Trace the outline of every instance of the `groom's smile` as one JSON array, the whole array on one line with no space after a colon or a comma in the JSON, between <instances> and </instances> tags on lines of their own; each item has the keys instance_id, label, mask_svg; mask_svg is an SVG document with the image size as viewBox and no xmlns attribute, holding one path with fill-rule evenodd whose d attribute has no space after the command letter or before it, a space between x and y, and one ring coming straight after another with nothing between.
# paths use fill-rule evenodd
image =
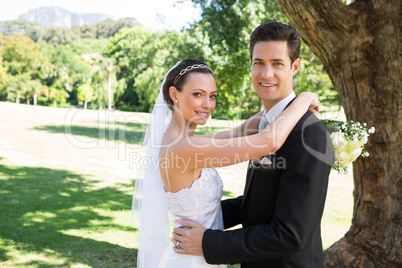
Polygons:
<instances>
[{"instance_id":1,"label":"groom's smile","mask_svg":"<svg viewBox=\"0 0 402 268\"><path fill-rule=\"evenodd\" d=\"M270 83L266 83L262 82L259 84L263 87L265 87L269 89L270 88L276 87L277 85L278 84Z\"/></svg>"}]
</instances>

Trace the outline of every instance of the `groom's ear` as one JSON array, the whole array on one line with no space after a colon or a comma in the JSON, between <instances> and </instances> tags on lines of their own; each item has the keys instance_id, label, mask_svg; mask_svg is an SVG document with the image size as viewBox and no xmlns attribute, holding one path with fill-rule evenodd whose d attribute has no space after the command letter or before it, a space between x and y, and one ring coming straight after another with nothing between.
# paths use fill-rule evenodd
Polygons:
<instances>
[{"instance_id":1,"label":"groom's ear","mask_svg":"<svg viewBox=\"0 0 402 268\"><path fill-rule=\"evenodd\" d=\"M300 58L297 58L292 64L292 75L295 76L298 72L300 68Z\"/></svg>"},{"instance_id":2,"label":"groom's ear","mask_svg":"<svg viewBox=\"0 0 402 268\"><path fill-rule=\"evenodd\" d=\"M169 93L170 97L174 103L177 99L177 92L178 92L176 87L172 86L169 89Z\"/></svg>"}]
</instances>

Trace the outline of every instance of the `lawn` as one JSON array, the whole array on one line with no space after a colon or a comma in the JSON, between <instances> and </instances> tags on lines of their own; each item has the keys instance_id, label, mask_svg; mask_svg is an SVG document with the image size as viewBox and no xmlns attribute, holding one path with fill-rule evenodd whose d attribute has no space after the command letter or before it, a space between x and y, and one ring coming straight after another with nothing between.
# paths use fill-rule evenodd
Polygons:
<instances>
[{"instance_id":1,"label":"lawn","mask_svg":"<svg viewBox=\"0 0 402 268\"><path fill-rule=\"evenodd\" d=\"M141 141L150 115L143 113L111 112L69 109L59 109L0 102L0 267L135 267L137 246L136 237L138 228L130 220L131 202L135 179L138 174L138 158L141 151ZM322 225L324 247L326 248L343 236L350 226L353 204L352 192L353 186L351 174L340 174L333 172L330 179L327 202ZM233 197L241 194L244 183L246 165L242 163L233 167L222 168L218 170L224 181L224 198ZM234 126L237 122L211 120L201 132L206 133Z\"/></svg>"}]
</instances>

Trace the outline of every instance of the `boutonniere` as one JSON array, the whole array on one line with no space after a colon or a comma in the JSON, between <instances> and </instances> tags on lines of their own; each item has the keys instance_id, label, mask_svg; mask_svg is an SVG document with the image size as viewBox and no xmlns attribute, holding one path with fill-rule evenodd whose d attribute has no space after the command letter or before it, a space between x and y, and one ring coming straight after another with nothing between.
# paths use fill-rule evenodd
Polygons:
<instances>
[{"instance_id":1,"label":"boutonniere","mask_svg":"<svg viewBox=\"0 0 402 268\"><path fill-rule=\"evenodd\" d=\"M366 157L370 154L364 149L364 145L367 143L369 135L375 132L374 126L369 129L366 127L366 123L364 123L349 121L346 122L337 120L329 119L324 119L323 122L329 131L331 140L332 141L335 153L335 163L333 168L338 171L346 171L349 164L356 160L359 156Z\"/></svg>"},{"instance_id":2,"label":"boutonniere","mask_svg":"<svg viewBox=\"0 0 402 268\"><path fill-rule=\"evenodd\" d=\"M267 166L272 164L272 161L266 156L261 157L252 159L252 163L254 164L258 164L263 166Z\"/></svg>"}]
</instances>

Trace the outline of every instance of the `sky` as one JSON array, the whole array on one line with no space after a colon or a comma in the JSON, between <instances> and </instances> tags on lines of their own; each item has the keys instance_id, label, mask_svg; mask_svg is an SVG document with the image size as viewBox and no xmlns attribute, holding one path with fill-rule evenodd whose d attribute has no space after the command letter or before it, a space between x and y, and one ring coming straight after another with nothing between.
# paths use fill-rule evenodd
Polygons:
<instances>
[{"instance_id":1,"label":"sky","mask_svg":"<svg viewBox=\"0 0 402 268\"><path fill-rule=\"evenodd\" d=\"M200 10L193 7L191 0L186 0L181 3L177 0L85 0L0 0L0 21L17 19L19 15L26 13L30 10L44 6L55 6L63 8L73 13L97 13L109 15L119 18L131 17L135 19L144 26L153 30L179 30L191 23L200 19Z\"/></svg>"}]
</instances>

